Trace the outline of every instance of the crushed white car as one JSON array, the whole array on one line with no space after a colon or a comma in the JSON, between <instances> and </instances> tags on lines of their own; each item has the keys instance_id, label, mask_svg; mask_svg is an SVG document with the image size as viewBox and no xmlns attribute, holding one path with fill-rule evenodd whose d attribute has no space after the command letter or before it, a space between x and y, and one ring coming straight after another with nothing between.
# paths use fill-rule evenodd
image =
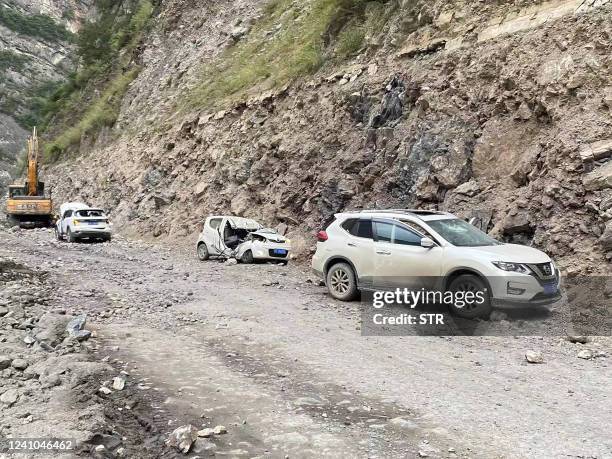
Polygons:
<instances>
[{"instance_id":1,"label":"crushed white car","mask_svg":"<svg viewBox=\"0 0 612 459\"><path fill-rule=\"evenodd\" d=\"M290 251L290 241L276 231L264 227L255 220L241 217L229 216L209 216L205 221L203 229L197 241L197 255L200 260L206 260L212 257L223 258L234 258L244 263L252 263L258 260L281 262L285 264L289 261Z\"/></svg>"}]
</instances>

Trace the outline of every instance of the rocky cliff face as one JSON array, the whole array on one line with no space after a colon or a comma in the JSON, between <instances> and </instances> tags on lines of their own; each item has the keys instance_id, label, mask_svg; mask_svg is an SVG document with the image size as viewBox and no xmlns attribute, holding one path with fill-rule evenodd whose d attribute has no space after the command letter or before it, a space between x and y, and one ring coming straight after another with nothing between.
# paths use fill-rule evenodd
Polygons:
<instances>
[{"instance_id":1,"label":"rocky cliff face","mask_svg":"<svg viewBox=\"0 0 612 459\"><path fill-rule=\"evenodd\" d=\"M370 38L369 48L351 60L325 66L315 74L278 89L251 94L222 109L178 111L178 102L202 77L202 67L216 61L224 50L247 38L250 25L257 22L265 2L244 0L207 3L175 0L163 3L156 27L142 48L142 71L124 98L121 114L115 128L82 145L80 157L49 169L57 195L69 200L81 199L109 208L116 223L126 231L154 237L183 238L195 234L207 213L229 213L251 216L287 231L299 253L307 254L313 243L310 235L341 209L422 207L445 209L466 217L477 217L483 228L508 241L519 241L544 249L569 271L606 272L612 255L612 187L610 175L612 88L612 1L593 1L401 2L380 36Z\"/></svg>"},{"instance_id":2,"label":"rocky cliff face","mask_svg":"<svg viewBox=\"0 0 612 459\"><path fill-rule=\"evenodd\" d=\"M81 22L92 8L93 0L1 0L0 5L0 189L9 179L7 171L14 165L16 154L24 148L32 101L53 84L64 80L70 72L74 71L76 64L73 58L72 33L77 31Z\"/></svg>"}]
</instances>

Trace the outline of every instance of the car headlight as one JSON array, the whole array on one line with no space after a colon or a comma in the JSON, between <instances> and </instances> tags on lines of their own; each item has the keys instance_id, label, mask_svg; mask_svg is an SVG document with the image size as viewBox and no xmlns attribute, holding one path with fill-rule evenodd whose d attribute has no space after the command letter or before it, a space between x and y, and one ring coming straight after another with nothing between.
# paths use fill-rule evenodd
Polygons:
<instances>
[{"instance_id":1,"label":"car headlight","mask_svg":"<svg viewBox=\"0 0 612 459\"><path fill-rule=\"evenodd\" d=\"M78 220L73 220L73 224L75 225L79 225L81 222Z\"/></svg>"},{"instance_id":2,"label":"car headlight","mask_svg":"<svg viewBox=\"0 0 612 459\"><path fill-rule=\"evenodd\" d=\"M530 272L528 268L524 265L519 263L515 263L498 261L499 262L493 262L493 265L502 270L510 272L514 272L524 274L529 274Z\"/></svg>"}]
</instances>

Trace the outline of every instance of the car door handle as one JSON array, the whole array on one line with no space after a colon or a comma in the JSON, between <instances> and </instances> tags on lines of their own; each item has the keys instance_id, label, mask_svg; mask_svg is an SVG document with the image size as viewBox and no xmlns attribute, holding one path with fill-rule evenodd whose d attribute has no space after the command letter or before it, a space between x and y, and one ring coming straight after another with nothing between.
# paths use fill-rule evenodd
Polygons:
<instances>
[{"instance_id":1,"label":"car door handle","mask_svg":"<svg viewBox=\"0 0 612 459\"><path fill-rule=\"evenodd\" d=\"M391 255L391 252L384 250L377 250L376 253L382 255Z\"/></svg>"},{"instance_id":2,"label":"car door handle","mask_svg":"<svg viewBox=\"0 0 612 459\"><path fill-rule=\"evenodd\" d=\"M357 247L357 245L353 243L350 242L346 244L350 247Z\"/></svg>"}]
</instances>

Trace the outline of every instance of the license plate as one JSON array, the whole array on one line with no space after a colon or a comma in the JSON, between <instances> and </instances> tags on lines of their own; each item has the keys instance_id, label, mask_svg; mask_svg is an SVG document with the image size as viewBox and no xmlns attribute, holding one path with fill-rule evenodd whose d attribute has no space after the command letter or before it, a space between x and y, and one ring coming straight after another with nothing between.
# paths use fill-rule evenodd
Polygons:
<instances>
[{"instance_id":1,"label":"license plate","mask_svg":"<svg viewBox=\"0 0 612 459\"><path fill-rule=\"evenodd\" d=\"M90 222L92 221L88 222L89 225L98 225L98 222Z\"/></svg>"},{"instance_id":2,"label":"license plate","mask_svg":"<svg viewBox=\"0 0 612 459\"><path fill-rule=\"evenodd\" d=\"M557 293L558 289L556 284L545 284L544 287L544 293L547 295L553 295L553 294Z\"/></svg>"},{"instance_id":3,"label":"license plate","mask_svg":"<svg viewBox=\"0 0 612 459\"><path fill-rule=\"evenodd\" d=\"M274 249L274 254L279 255L285 255L287 254L287 250L281 249Z\"/></svg>"}]
</instances>

